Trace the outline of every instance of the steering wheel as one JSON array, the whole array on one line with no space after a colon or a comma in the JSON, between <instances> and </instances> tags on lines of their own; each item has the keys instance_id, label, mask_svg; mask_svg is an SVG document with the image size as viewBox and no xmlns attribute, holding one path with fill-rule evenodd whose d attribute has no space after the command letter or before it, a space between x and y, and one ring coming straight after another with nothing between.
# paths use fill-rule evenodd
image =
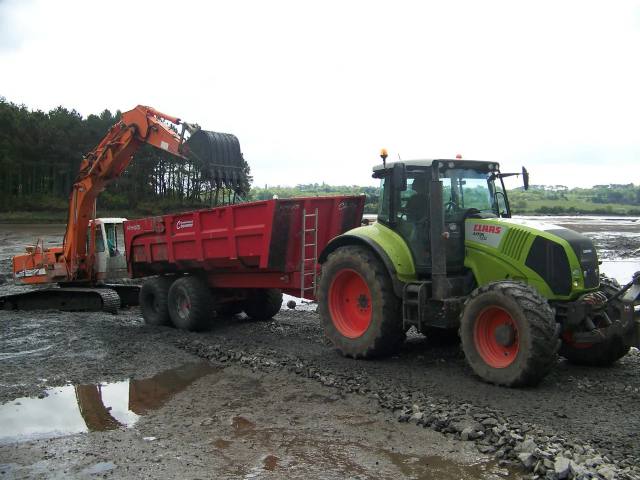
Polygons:
<instances>
[{"instance_id":1,"label":"steering wheel","mask_svg":"<svg viewBox=\"0 0 640 480\"><path fill-rule=\"evenodd\" d=\"M446 211L450 212L450 211L454 210L459 209L459 205L453 201L449 200L451 201L446 202L445 205Z\"/></svg>"}]
</instances>

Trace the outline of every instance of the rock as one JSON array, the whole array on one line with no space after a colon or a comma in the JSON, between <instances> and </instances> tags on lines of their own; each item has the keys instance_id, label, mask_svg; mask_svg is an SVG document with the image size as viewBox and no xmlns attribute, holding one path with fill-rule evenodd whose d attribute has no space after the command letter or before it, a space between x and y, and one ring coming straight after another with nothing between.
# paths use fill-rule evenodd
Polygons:
<instances>
[{"instance_id":1,"label":"rock","mask_svg":"<svg viewBox=\"0 0 640 480\"><path fill-rule=\"evenodd\" d=\"M411 415L410 420L411 421L417 422L423 419L424 415L422 412L416 412Z\"/></svg>"},{"instance_id":2,"label":"rock","mask_svg":"<svg viewBox=\"0 0 640 480\"><path fill-rule=\"evenodd\" d=\"M554 466L554 471L557 475L560 480L568 478L570 471L570 460L564 457L560 456L555 459Z\"/></svg>"},{"instance_id":3,"label":"rock","mask_svg":"<svg viewBox=\"0 0 640 480\"><path fill-rule=\"evenodd\" d=\"M496 427L498 424L498 420L492 417L488 417L490 418L486 418L480 422L483 426L490 427Z\"/></svg>"},{"instance_id":4,"label":"rock","mask_svg":"<svg viewBox=\"0 0 640 480\"><path fill-rule=\"evenodd\" d=\"M616 477L616 473L614 467L613 467L609 465L602 465L597 469L597 473L603 477L607 480L614 480Z\"/></svg>"},{"instance_id":5,"label":"rock","mask_svg":"<svg viewBox=\"0 0 640 480\"><path fill-rule=\"evenodd\" d=\"M570 471L572 474L573 478L578 478L586 474L586 468L583 466L573 461L569 462Z\"/></svg>"},{"instance_id":6,"label":"rock","mask_svg":"<svg viewBox=\"0 0 640 480\"><path fill-rule=\"evenodd\" d=\"M536 450L538 448L534 440L530 437L526 437L525 440L519 443L513 448L516 453L528 453L533 454Z\"/></svg>"},{"instance_id":7,"label":"rock","mask_svg":"<svg viewBox=\"0 0 640 480\"><path fill-rule=\"evenodd\" d=\"M487 454L493 453L496 451L496 447L495 447L492 445L479 445L477 448L480 453Z\"/></svg>"},{"instance_id":8,"label":"rock","mask_svg":"<svg viewBox=\"0 0 640 480\"><path fill-rule=\"evenodd\" d=\"M531 470L535 463L535 458L532 453L518 453L517 456L520 461L526 470Z\"/></svg>"},{"instance_id":9,"label":"rock","mask_svg":"<svg viewBox=\"0 0 640 480\"><path fill-rule=\"evenodd\" d=\"M482 436L481 433L477 432L473 427L467 427L462 430L461 435L461 439L466 441L467 440L474 440Z\"/></svg>"},{"instance_id":10,"label":"rock","mask_svg":"<svg viewBox=\"0 0 640 480\"><path fill-rule=\"evenodd\" d=\"M588 467L595 467L603 464L603 460L601 456L597 456L593 457L586 460L585 463Z\"/></svg>"}]
</instances>

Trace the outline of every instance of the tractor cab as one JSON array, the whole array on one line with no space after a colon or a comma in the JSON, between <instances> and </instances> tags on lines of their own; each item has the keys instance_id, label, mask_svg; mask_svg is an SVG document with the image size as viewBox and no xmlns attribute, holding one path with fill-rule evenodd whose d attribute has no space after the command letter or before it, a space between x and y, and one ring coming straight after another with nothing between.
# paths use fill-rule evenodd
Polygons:
<instances>
[{"instance_id":1,"label":"tractor cab","mask_svg":"<svg viewBox=\"0 0 640 480\"><path fill-rule=\"evenodd\" d=\"M433 159L383 163L374 168L373 178L381 178L381 193L378 221L397 232L404 239L412 254L418 278L430 276L432 272L432 255L443 247L446 259L446 272L456 274L464 269L465 220L469 218L503 218L512 217L503 177L513 174L501 174L497 162L463 160ZM528 177L523 169L526 185Z\"/></svg>"}]
</instances>

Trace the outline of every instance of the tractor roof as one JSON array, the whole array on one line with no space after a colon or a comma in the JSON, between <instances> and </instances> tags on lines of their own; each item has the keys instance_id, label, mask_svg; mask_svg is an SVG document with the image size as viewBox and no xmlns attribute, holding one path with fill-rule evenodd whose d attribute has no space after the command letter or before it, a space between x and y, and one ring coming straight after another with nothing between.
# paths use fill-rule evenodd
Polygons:
<instances>
[{"instance_id":1,"label":"tractor roof","mask_svg":"<svg viewBox=\"0 0 640 480\"><path fill-rule=\"evenodd\" d=\"M472 160L450 159L415 159L413 160L400 160L396 162L387 162L386 165L380 164L374 166L373 171L375 172L392 169L395 163L404 163L408 167L431 167L434 161L443 162L451 162L460 163L462 167L469 167L474 164L478 165L485 164L485 165L492 164L498 166L498 162Z\"/></svg>"}]
</instances>

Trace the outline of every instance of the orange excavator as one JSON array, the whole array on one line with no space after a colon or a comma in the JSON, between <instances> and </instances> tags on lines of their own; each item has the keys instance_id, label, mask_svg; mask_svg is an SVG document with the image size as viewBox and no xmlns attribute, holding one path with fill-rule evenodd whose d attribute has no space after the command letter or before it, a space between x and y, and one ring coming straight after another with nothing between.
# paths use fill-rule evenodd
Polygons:
<instances>
[{"instance_id":1,"label":"orange excavator","mask_svg":"<svg viewBox=\"0 0 640 480\"><path fill-rule=\"evenodd\" d=\"M51 286L58 284L60 288L43 288L17 294L0 297L0 309L57 309L70 311L102 310L115 312L121 304L135 304L137 300L137 286L105 283L110 279L126 277L126 263L122 233L122 223L125 219L114 218L96 219L96 199L109 183L121 175L141 146L149 144L185 160L191 155L209 166L211 178L215 185L235 188L239 183L242 158L238 141L234 135L202 131L197 125L187 123L176 117L164 114L150 107L140 105L122 114L121 120L112 127L94 150L84 156L70 196L68 219L62 246L49 248L39 241L33 246L26 247L26 253L13 257L13 272L16 282L30 285ZM186 144L194 140L199 150L197 154Z\"/></svg>"}]
</instances>

